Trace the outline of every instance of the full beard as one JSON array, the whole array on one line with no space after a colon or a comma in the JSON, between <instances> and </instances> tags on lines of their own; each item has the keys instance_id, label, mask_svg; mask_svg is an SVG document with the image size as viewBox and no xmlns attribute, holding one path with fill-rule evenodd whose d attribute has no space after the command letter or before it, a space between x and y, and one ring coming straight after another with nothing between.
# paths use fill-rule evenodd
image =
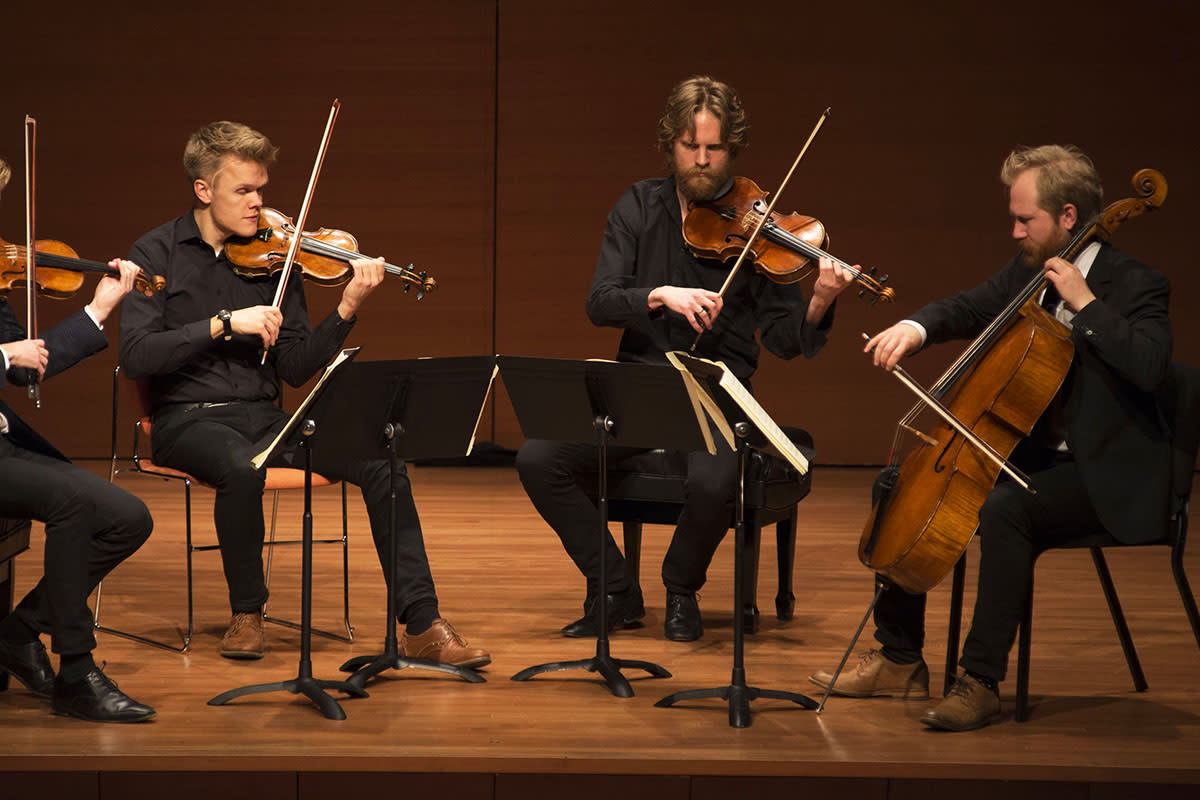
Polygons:
<instances>
[{"instance_id":1,"label":"full beard","mask_svg":"<svg viewBox=\"0 0 1200 800\"><path fill-rule=\"evenodd\" d=\"M691 204L709 202L716 198L717 194L724 186L728 178L727 174L707 171L702 176L699 170L691 169L682 172L675 170L676 182L680 192Z\"/></svg>"}]
</instances>

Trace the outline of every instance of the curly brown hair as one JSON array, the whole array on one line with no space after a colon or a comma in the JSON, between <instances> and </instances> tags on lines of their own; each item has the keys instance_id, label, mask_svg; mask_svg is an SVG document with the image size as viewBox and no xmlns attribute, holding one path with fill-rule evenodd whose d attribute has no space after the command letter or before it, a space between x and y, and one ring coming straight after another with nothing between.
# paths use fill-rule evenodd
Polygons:
<instances>
[{"instance_id":1,"label":"curly brown hair","mask_svg":"<svg viewBox=\"0 0 1200 800\"><path fill-rule=\"evenodd\" d=\"M728 146L730 157L735 158L748 143L748 126L745 113L739 96L733 87L707 76L693 76L677 84L669 94L664 112L658 123L658 146L669 162L675 141L688 132L694 130L694 116L701 111L707 111L721 122L721 140Z\"/></svg>"}]
</instances>

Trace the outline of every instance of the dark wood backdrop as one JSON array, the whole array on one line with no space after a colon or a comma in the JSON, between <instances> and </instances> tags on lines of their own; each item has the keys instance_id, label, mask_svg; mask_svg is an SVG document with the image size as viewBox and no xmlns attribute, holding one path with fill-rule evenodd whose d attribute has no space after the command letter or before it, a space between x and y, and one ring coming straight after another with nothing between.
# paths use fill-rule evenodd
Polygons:
<instances>
[{"instance_id":1,"label":"dark wood backdrop","mask_svg":"<svg viewBox=\"0 0 1200 800\"><path fill-rule=\"evenodd\" d=\"M1197 24L1200 14L1191 2L1091 3L1087 8L939 2L902 6L879 0L825 7L778 1L742 6L711 2L501 3L496 0L445 0L437 4L279 2L197 4L131 3L7 8L2 17L0 152L16 169L0 213L0 236L11 242L23 238L21 122L27 112L40 122L39 231L96 260L125 252L137 236L190 207L180 157L187 134L212 119L236 119L260 128L282 147L267 201L289 214L297 211L331 99L344 103L309 223L356 233L364 251L429 270L441 288L420 304L391 283L370 300L352 339L371 358L499 352L562 357L610 357L619 334L589 326L582 311L606 213L629 182L663 173L653 131L669 86L691 73L709 73L739 87L751 119L751 144L736 169L771 190L779 181L823 108L834 110L780 206L815 215L829 227L834 253L888 273L899 296L895 307L869 306L850 295L840 302L833 340L815 361L782 362L766 354L755 386L775 418L813 430L822 463L878 463L885 459L893 422L910 403L903 389L861 355L860 333L878 330L925 302L980 281L1013 253L998 166L1013 145L1072 141L1094 157L1110 200L1129 195L1129 176L1146 165L1165 172L1171 191L1163 210L1120 231L1118 245L1163 270L1172 279L1176 359L1196 360L1200 321L1187 311L1199 286L1190 235L1200 211ZM113 348L46 385L44 407L29 416L65 450L78 457L107 454ZM521 437L502 390L480 437L515 446ZM946 347L913 360L911 370L931 381L953 353ZM339 291L314 288L308 293L314 316L332 309ZM45 325L81 306L85 297L41 306Z\"/></svg>"}]
</instances>

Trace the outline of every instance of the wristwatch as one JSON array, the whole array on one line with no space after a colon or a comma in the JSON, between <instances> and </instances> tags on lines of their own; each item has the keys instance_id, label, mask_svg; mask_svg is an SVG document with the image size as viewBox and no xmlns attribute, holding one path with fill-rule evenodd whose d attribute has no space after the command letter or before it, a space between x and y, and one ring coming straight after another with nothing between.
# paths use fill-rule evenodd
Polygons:
<instances>
[{"instance_id":1,"label":"wristwatch","mask_svg":"<svg viewBox=\"0 0 1200 800\"><path fill-rule=\"evenodd\" d=\"M223 336L223 340L230 341L234 333L231 320L231 312L227 309L220 309L216 315L217 319L221 321L224 331Z\"/></svg>"}]
</instances>

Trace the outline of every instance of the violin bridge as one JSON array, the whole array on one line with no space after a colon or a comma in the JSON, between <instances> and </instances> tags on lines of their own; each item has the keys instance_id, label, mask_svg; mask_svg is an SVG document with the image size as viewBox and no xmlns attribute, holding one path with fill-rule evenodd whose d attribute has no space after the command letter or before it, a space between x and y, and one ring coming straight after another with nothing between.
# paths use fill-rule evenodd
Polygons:
<instances>
[{"instance_id":1,"label":"violin bridge","mask_svg":"<svg viewBox=\"0 0 1200 800\"><path fill-rule=\"evenodd\" d=\"M938 444L937 440L918 430L904 423L900 423L899 426L904 430L912 434L925 444L935 448Z\"/></svg>"}]
</instances>

